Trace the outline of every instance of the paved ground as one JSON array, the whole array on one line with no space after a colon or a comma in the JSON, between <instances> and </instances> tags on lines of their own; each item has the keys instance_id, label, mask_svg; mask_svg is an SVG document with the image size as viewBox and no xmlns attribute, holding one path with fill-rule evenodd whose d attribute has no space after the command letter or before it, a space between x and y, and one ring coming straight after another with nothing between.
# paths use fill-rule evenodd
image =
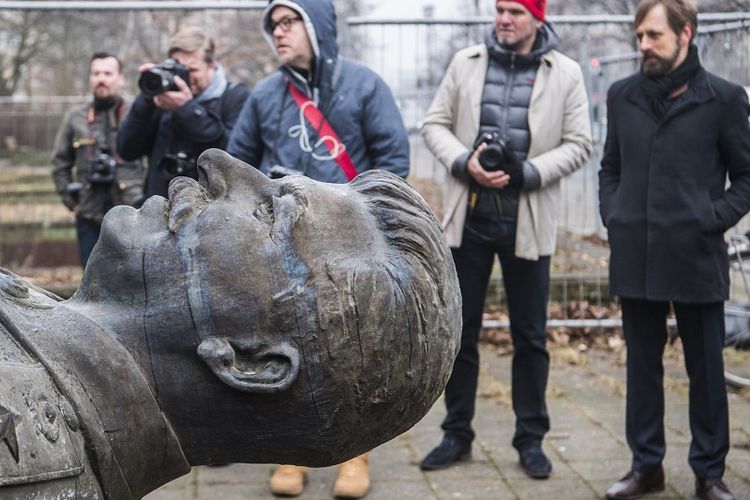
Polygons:
<instances>
[{"instance_id":1,"label":"paved ground","mask_svg":"<svg viewBox=\"0 0 750 500\"><path fill-rule=\"evenodd\" d=\"M592 351L581 356L571 349L554 350L548 401L553 427L543 446L553 462L553 476L544 482L528 479L517 464L517 455L510 446L514 418L509 403L510 358L485 348L482 353L482 371L473 460L446 470L423 473L415 463L440 440L439 423L444 413L442 400L438 401L425 418L409 432L373 451L371 455L372 485L368 500L416 499L600 499L607 486L626 472L629 466L629 453L623 436L624 428L624 353ZM197 467L189 474L148 495L146 500L208 500L271 499L266 486L272 465L232 465L218 468ZM646 498L693 498L693 476L686 462L689 440L686 378L679 350L670 350L666 357L667 415L666 419L668 448L665 465L668 484L666 492ZM730 396L732 445L725 479L738 499L750 499L750 394L733 392ZM330 499L336 467L312 470L303 499Z\"/></svg>"}]
</instances>

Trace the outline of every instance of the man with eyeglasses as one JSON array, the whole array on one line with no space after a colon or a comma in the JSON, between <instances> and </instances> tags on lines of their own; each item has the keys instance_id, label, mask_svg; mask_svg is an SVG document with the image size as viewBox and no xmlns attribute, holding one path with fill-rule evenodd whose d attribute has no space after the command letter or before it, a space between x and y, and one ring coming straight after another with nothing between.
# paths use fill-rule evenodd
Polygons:
<instances>
[{"instance_id":1,"label":"man with eyeglasses","mask_svg":"<svg viewBox=\"0 0 750 500\"><path fill-rule=\"evenodd\" d=\"M361 172L373 169L388 170L405 179L409 170L409 154L408 137L395 101L386 83L370 69L340 56L336 36L336 19L332 1L294 0L271 0L263 15L263 32L282 65L279 70L257 84L243 108L231 135L227 149L230 154L274 177L292 174L301 174L324 182L345 183Z\"/></svg>"},{"instance_id":2,"label":"man with eyeglasses","mask_svg":"<svg viewBox=\"0 0 750 500\"><path fill-rule=\"evenodd\" d=\"M303 175L323 182L346 183L362 172L374 169L387 170L405 179L409 171L409 154L408 137L397 106L389 88L379 76L364 66L341 57L336 39L336 16L331 0L272 0L263 13L263 32L282 65L277 71L258 83L243 107L227 147L229 153L274 178L290 175ZM369 490L368 458L365 454L341 465L333 494L338 497L361 498ZM307 476L307 468L281 464L270 479L271 492L277 495L296 496L302 493Z\"/></svg>"}]
</instances>

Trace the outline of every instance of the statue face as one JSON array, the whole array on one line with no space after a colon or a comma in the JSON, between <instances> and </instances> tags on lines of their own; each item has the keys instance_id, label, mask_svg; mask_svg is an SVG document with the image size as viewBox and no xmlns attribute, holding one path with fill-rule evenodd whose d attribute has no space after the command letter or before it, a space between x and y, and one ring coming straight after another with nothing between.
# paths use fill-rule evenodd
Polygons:
<instances>
[{"instance_id":1,"label":"statue face","mask_svg":"<svg viewBox=\"0 0 750 500\"><path fill-rule=\"evenodd\" d=\"M169 198L151 197L140 210L116 206L105 217L100 237L85 271L83 283L69 304L114 334L132 354L153 386L159 404L183 443L190 463L239 462L301 463L319 466L342 462L404 432L424 415L444 388L460 341L460 294L450 254L438 224L420 197L400 179L385 172L365 172L349 185L323 184L301 176L270 180L255 169L218 150L209 150L199 157L200 183L182 177L171 182Z\"/></svg>"},{"instance_id":2,"label":"statue face","mask_svg":"<svg viewBox=\"0 0 750 500\"><path fill-rule=\"evenodd\" d=\"M188 178L177 178L170 186L169 200L152 196L140 210L122 206L110 211L104 221L101 235L84 280L101 273L101 262L124 262L114 278L108 271L106 279L119 283L119 290L112 290L115 296L130 297L134 288L148 290L148 296L157 297L177 287L183 289L176 297L187 297L192 327L199 343L198 353L221 380L235 389L253 392L276 392L287 388L296 376L300 360L288 338L297 335L294 316L300 302L294 298L301 290L314 288L314 281L327 265L346 259L378 256L385 243L361 196L346 185L323 184L301 176L272 180L256 170L218 150L211 150L202 156L199 164L202 171L200 183Z\"/></svg>"}]
</instances>

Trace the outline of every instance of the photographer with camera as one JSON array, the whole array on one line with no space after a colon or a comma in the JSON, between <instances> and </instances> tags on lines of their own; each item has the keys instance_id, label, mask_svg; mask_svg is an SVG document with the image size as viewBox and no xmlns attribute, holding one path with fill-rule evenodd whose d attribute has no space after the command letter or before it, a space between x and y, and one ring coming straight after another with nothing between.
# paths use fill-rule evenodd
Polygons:
<instances>
[{"instance_id":1,"label":"photographer with camera","mask_svg":"<svg viewBox=\"0 0 750 500\"><path fill-rule=\"evenodd\" d=\"M458 51L451 62L424 119L422 133L428 147L446 168L443 226L454 258L463 300L462 345L445 391L447 414L441 426L444 433L443 441L421 461L421 469L442 469L470 456L474 432L472 428L479 366L478 340L487 290L495 256L499 257L508 306L513 350L512 373L512 398L516 421L513 443L525 474L540 480L550 476L553 467L542 450L542 441L550 426L545 399L550 360L546 347L546 309L549 290L550 256L554 253L561 179L585 164L592 149L587 96L581 69L574 61L555 50L559 40L554 28L545 21L545 0L495 1L496 13L493 25L487 30L484 43Z\"/></svg>"},{"instance_id":2,"label":"photographer with camera","mask_svg":"<svg viewBox=\"0 0 750 500\"><path fill-rule=\"evenodd\" d=\"M138 68L141 74L138 83L140 91L118 134L117 144L124 158L131 159L148 156L149 166L145 189L146 197L157 194L166 197L169 181L177 175L197 178L197 157L208 148L225 148L231 131L249 92L245 84L228 82L222 67L214 58L215 45L212 39L199 27L185 27L170 38L167 60L158 65L147 63Z\"/></svg>"},{"instance_id":3,"label":"photographer with camera","mask_svg":"<svg viewBox=\"0 0 750 500\"><path fill-rule=\"evenodd\" d=\"M127 106L120 93L124 80L119 59L108 52L98 52L92 55L89 65L89 83L93 98L90 102L76 107L67 113L56 136L52 160L54 184L66 207L74 213L81 265L84 268L98 237L103 216L111 207L121 204L136 205L142 198L144 170L139 161L125 162L118 156L115 142L117 131Z\"/></svg>"}]
</instances>

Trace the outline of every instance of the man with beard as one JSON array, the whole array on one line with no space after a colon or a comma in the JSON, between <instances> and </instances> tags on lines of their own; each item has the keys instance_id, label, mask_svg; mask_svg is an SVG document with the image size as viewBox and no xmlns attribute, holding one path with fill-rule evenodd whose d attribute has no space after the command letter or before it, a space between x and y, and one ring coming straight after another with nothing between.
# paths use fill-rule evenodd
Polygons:
<instances>
[{"instance_id":1,"label":"man with beard","mask_svg":"<svg viewBox=\"0 0 750 500\"><path fill-rule=\"evenodd\" d=\"M555 49L560 39L551 25L545 22L545 0L496 1L495 24L487 29L485 43L460 50L453 59L427 113L422 132L428 146L446 168L443 224L457 270L463 301L462 345L445 392L447 414L441 426L444 433L443 441L420 462L423 470L442 469L470 456L474 432L472 426L479 368L478 340L488 283L496 254L500 261L508 306L514 352L512 366L512 395L516 424L512 445L518 452L521 466L531 478L546 479L553 468L542 450L542 441L550 425L545 399L549 368L545 329L551 255L555 250L561 179L586 163L591 150L588 102L580 66Z\"/></svg>"},{"instance_id":2,"label":"man with beard","mask_svg":"<svg viewBox=\"0 0 750 500\"><path fill-rule=\"evenodd\" d=\"M53 177L57 191L66 207L74 213L79 249L81 266L85 267L89 256L98 238L103 215L112 207L119 204L133 205L141 199L144 171L139 161L127 162L121 160L117 152L115 139L118 128L126 109L126 104L120 94L124 81L120 62L116 56L106 52L97 52L91 56L89 79L93 100L68 112L56 136L53 157Z\"/></svg>"},{"instance_id":3,"label":"man with beard","mask_svg":"<svg viewBox=\"0 0 750 500\"><path fill-rule=\"evenodd\" d=\"M610 291L620 298L627 352L626 436L633 456L630 473L607 490L607 499L625 499L664 489L663 459L665 454L663 368L662 357L667 339L666 319L671 306L675 313L690 383L689 418L692 437L688 461L695 475L696 496L706 499L734 498L722 480L729 443L728 412L722 354L725 327L722 302L728 298L728 272L727 249L723 236L750 208L750 136L748 99L743 89L706 71L700 64L697 47L691 43L697 29L697 10L690 0L642 0L636 11L634 26L642 56L641 72L613 84L608 93L608 132L600 175L600 213L608 231L610 247Z\"/></svg>"}]
</instances>

